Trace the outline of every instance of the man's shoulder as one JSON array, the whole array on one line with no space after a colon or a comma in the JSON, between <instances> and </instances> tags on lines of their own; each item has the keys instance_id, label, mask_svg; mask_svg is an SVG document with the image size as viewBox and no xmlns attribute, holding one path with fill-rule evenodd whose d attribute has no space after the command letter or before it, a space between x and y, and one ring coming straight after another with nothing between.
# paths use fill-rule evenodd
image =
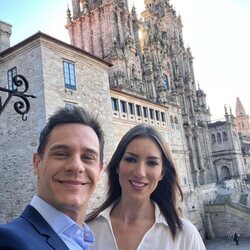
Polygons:
<instances>
[{"instance_id":1,"label":"man's shoulder","mask_svg":"<svg viewBox=\"0 0 250 250\"><path fill-rule=\"evenodd\" d=\"M9 231L14 230L18 230L18 228L22 228L22 229L33 226L30 224L32 224L31 222L36 220L37 218L42 219L42 217L36 212L34 208L28 205L25 209L20 216L13 220L5 224L0 224L1 231L2 230L7 230ZM23 229L22 231L24 231Z\"/></svg>"},{"instance_id":2,"label":"man's shoulder","mask_svg":"<svg viewBox=\"0 0 250 250\"><path fill-rule=\"evenodd\" d=\"M8 249L28 249L26 250L32 249L31 247L25 239L29 237L29 231L25 230L24 225L28 222L25 222L25 220L21 218L18 218L13 221L5 224L1 224L0 227L0 236L1 234L0 241L0 249L4 249L8 247Z\"/></svg>"},{"instance_id":3,"label":"man's shoulder","mask_svg":"<svg viewBox=\"0 0 250 250\"><path fill-rule=\"evenodd\" d=\"M0 225L0 250L4 249L17 250L29 250L34 249L38 250L49 249L68 249L67 247L61 239L56 233L47 223L39 213L32 206L28 205L20 216L16 219L8 223Z\"/></svg>"},{"instance_id":4,"label":"man's shoulder","mask_svg":"<svg viewBox=\"0 0 250 250\"><path fill-rule=\"evenodd\" d=\"M28 223L24 218L20 217L19 217L15 219L14 220L9 222L5 224L0 224L0 228L1 232L12 232L12 231L16 232L18 229L19 228L23 228L24 225Z\"/></svg>"},{"instance_id":5,"label":"man's shoulder","mask_svg":"<svg viewBox=\"0 0 250 250\"><path fill-rule=\"evenodd\" d=\"M19 236L17 231L13 230L13 228L9 227L9 224L5 224L7 225L0 225L0 236L1 234L0 241L0 249L21 249L19 250L25 249L27 250L32 249L23 238Z\"/></svg>"},{"instance_id":6,"label":"man's shoulder","mask_svg":"<svg viewBox=\"0 0 250 250\"><path fill-rule=\"evenodd\" d=\"M2 236L3 234L9 237L15 238L16 237L23 238L25 239L28 235L29 239L31 237L39 237L38 235L42 233L38 232L42 229L46 230L50 230L49 226L43 218L32 206L28 205L19 217L5 224L0 224L0 235Z\"/></svg>"}]
</instances>

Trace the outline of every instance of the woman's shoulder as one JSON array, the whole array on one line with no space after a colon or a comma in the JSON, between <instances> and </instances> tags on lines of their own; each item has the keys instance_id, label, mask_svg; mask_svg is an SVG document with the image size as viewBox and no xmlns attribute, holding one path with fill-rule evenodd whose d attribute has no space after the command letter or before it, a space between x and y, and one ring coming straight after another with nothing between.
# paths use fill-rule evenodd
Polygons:
<instances>
[{"instance_id":1,"label":"woman's shoulder","mask_svg":"<svg viewBox=\"0 0 250 250\"><path fill-rule=\"evenodd\" d=\"M194 233L198 232L198 231L195 225L189 220L185 218L181 218L182 226L182 231L184 232L188 232L193 233L196 232Z\"/></svg>"},{"instance_id":2,"label":"woman's shoulder","mask_svg":"<svg viewBox=\"0 0 250 250\"><path fill-rule=\"evenodd\" d=\"M87 224L91 224L91 225L104 221L109 221L110 219L110 213L113 207L113 204L111 205L102 211L92 220L87 223ZM87 218L89 215L90 214L87 214Z\"/></svg>"},{"instance_id":3,"label":"woman's shoulder","mask_svg":"<svg viewBox=\"0 0 250 250\"><path fill-rule=\"evenodd\" d=\"M183 249L182 246L186 246L185 249L188 250L194 250L192 249L199 250L204 250L206 249L204 245L203 241L199 232L193 223L187 219L183 218L181 218L182 224L183 225L182 229L177 236L176 240L176 244L177 244L181 247L177 249Z\"/></svg>"}]
</instances>

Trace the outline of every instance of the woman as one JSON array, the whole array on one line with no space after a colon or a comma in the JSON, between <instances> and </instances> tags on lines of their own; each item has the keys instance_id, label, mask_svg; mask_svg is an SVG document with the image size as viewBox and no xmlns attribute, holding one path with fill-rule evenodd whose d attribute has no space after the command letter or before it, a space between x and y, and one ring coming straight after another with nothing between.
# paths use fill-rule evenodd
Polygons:
<instances>
[{"instance_id":1,"label":"woman","mask_svg":"<svg viewBox=\"0 0 250 250\"><path fill-rule=\"evenodd\" d=\"M154 249L159 250L201 250L205 249L203 242L196 228L187 220L180 217L176 204L178 194L183 200L183 195L179 184L175 167L168 148L160 134L152 127L148 125L138 125L127 132L121 140L111 160L106 169L108 173L108 191L107 196L103 204L89 215L86 221L94 232L96 240L95 246L91 249L102 250L150 250Z\"/></svg>"}]
</instances>

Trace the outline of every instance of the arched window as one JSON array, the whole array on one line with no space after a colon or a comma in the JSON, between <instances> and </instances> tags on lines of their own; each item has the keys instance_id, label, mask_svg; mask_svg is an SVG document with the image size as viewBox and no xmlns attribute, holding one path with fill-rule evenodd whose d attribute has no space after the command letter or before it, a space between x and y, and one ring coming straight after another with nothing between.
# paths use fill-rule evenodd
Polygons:
<instances>
[{"instance_id":1,"label":"arched window","mask_svg":"<svg viewBox=\"0 0 250 250\"><path fill-rule=\"evenodd\" d=\"M221 134L219 133L217 133L217 142L220 143L222 142Z\"/></svg>"},{"instance_id":2,"label":"arched window","mask_svg":"<svg viewBox=\"0 0 250 250\"><path fill-rule=\"evenodd\" d=\"M211 140L212 144L216 143L216 139L215 134L211 134Z\"/></svg>"},{"instance_id":3,"label":"arched window","mask_svg":"<svg viewBox=\"0 0 250 250\"><path fill-rule=\"evenodd\" d=\"M132 64L131 69L131 79L136 79L136 71L137 73L136 66L133 64Z\"/></svg>"},{"instance_id":4,"label":"arched window","mask_svg":"<svg viewBox=\"0 0 250 250\"><path fill-rule=\"evenodd\" d=\"M222 166L221 169L221 180L226 180L230 179L230 172L228 167L226 166Z\"/></svg>"},{"instance_id":5,"label":"arched window","mask_svg":"<svg viewBox=\"0 0 250 250\"><path fill-rule=\"evenodd\" d=\"M228 140L227 135L226 131L225 133L224 131L222 135L223 141L224 142Z\"/></svg>"},{"instance_id":6,"label":"arched window","mask_svg":"<svg viewBox=\"0 0 250 250\"><path fill-rule=\"evenodd\" d=\"M172 114L170 117L170 121L173 125L174 122Z\"/></svg>"},{"instance_id":7,"label":"arched window","mask_svg":"<svg viewBox=\"0 0 250 250\"><path fill-rule=\"evenodd\" d=\"M178 118L176 117L174 117L174 120L175 124L178 124Z\"/></svg>"},{"instance_id":8,"label":"arched window","mask_svg":"<svg viewBox=\"0 0 250 250\"><path fill-rule=\"evenodd\" d=\"M173 116L171 114L170 117L170 121L172 130L173 129L175 129Z\"/></svg>"},{"instance_id":9,"label":"arched window","mask_svg":"<svg viewBox=\"0 0 250 250\"><path fill-rule=\"evenodd\" d=\"M171 89L169 87L169 83L168 76L165 74L163 74L162 79L162 84L164 88L165 89L169 89L167 90Z\"/></svg>"}]
</instances>

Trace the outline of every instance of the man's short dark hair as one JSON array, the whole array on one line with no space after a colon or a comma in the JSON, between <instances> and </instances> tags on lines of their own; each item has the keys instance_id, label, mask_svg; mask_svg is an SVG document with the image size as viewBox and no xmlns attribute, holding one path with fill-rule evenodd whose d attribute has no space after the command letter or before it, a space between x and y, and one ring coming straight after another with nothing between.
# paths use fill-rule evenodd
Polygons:
<instances>
[{"instance_id":1,"label":"man's short dark hair","mask_svg":"<svg viewBox=\"0 0 250 250\"><path fill-rule=\"evenodd\" d=\"M104 134L98 121L96 117L91 116L88 112L81 107L77 106L73 106L75 107L65 108L67 107L61 108L57 111L49 118L47 123L43 129L40 134L39 143L38 150L37 148L37 153L42 157L44 153L45 148L47 144L49 136L54 127L65 124L76 123L85 125L91 127L95 132L99 140L100 148L100 161L103 162L104 140Z\"/></svg>"}]
</instances>

